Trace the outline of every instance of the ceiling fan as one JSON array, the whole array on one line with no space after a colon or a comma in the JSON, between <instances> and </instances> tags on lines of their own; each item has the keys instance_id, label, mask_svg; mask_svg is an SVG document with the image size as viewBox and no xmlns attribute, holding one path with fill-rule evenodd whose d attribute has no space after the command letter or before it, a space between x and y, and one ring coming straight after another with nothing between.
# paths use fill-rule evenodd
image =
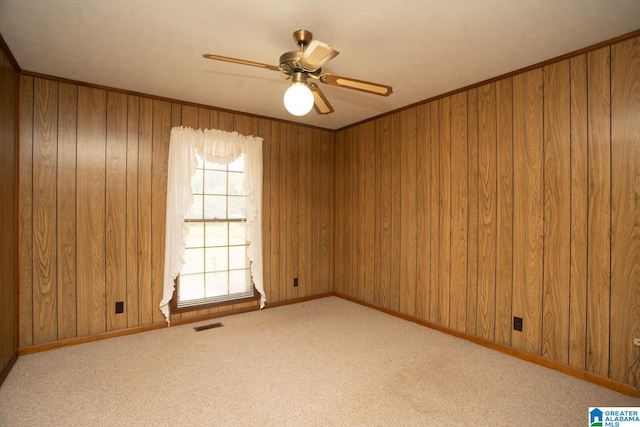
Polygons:
<instances>
[{"instance_id":1,"label":"ceiling fan","mask_svg":"<svg viewBox=\"0 0 640 427\"><path fill-rule=\"evenodd\" d=\"M389 96L392 92L391 86L340 76L323 72L321 67L340 53L327 44L313 39L311 31L303 30L293 32L293 37L300 50L283 53L280 57L278 66L213 54L203 54L204 58L263 68L284 73L293 83L284 96L285 106L290 113L299 116L305 115L313 108L320 114L328 114L334 112L334 109L316 84L307 80L314 79L324 84L357 90L383 96Z\"/></svg>"}]
</instances>

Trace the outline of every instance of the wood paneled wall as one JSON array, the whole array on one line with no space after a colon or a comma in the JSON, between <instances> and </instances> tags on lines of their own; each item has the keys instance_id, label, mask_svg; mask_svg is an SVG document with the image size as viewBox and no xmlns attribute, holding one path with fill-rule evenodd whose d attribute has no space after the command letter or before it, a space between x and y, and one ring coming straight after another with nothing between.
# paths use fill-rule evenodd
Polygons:
<instances>
[{"instance_id":1,"label":"wood paneled wall","mask_svg":"<svg viewBox=\"0 0 640 427\"><path fill-rule=\"evenodd\" d=\"M18 72L4 48L4 41L0 39L0 195L3 205L0 211L0 360L0 384L8 373L11 366L17 357L18 337L17 285L18 281L17 261L18 257L17 229L18 219L17 190L18 186L17 175L17 156Z\"/></svg>"},{"instance_id":2,"label":"wood paneled wall","mask_svg":"<svg viewBox=\"0 0 640 427\"><path fill-rule=\"evenodd\" d=\"M20 348L164 322L158 306L162 297L168 146L171 127L214 128L263 137L264 172L263 209L265 288L269 303L331 292L333 229L333 149L334 133L245 115L23 74L20 89L20 184L19 188ZM236 305L173 316L174 319L240 307ZM125 313L115 314L115 301L124 301ZM299 287L293 288L293 277L299 277Z\"/></svg>"},{"instance_id":3,"label":"wood paneled wall","mask_svg":"<svg viewBox=\"0 0 640 427\"><path fill-rule=\"evenodd\" d=\"M640 38L634 38L426 103L339 131L336 136L336 201L335 290L359 300L548 359L624 383L625 370L637 352L631 341L640 335ZM523 332L512 330L512 316L523 317Z\"/></svg>"}]
</instances>

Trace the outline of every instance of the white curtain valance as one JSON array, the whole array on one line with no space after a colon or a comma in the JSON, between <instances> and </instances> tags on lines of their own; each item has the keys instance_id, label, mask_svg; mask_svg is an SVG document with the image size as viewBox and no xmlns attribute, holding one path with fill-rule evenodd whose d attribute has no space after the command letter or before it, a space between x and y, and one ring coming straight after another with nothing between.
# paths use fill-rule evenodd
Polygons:
<instances>
[{"instance_id":1,"label":"white curtain valance","mask_svg":"<svg viewBox=\"0 0 640 427\"><path fill-rule=\"evenodd\" d=\"M169 324L170 320L169 303L174 293L174 281L184 265L185 243L188 231L184 221L185 215L193 203L193 192L190 181L196 172L197 164L196 153L205 161L223 164L230 164L244 153L244 186L247 196L247 228L248 256L251 262L251 274L254 285L261 295L260 308L264 307L266 300L263 282L262 231L261 226L263 168L262 163L262 138L241 135L236 132L227 132L215 129L197 130L191 128L175 127L171 129L168 167L165 249L165 258L163 288L163 298L159 306Z\"/></svg>"}]
</instances>

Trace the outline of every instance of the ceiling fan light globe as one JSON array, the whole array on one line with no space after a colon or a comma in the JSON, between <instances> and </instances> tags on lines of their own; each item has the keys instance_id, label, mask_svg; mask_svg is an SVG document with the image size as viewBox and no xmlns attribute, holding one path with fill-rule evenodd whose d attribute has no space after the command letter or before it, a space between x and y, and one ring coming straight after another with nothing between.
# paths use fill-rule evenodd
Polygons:
<instances>
[{"instance_id":1,"label":"ceiling fan light globe","mask_svg":"<svg viewBox=\"0 0 640 427\"><path fill-rule=\"evenodd\" d=\"M310 112L314 104L314 98L312 93L305 83L293 83L287 90L284 95L284 105L288 112L296 116L303 116Z\"/></svg>"}]
</instances>

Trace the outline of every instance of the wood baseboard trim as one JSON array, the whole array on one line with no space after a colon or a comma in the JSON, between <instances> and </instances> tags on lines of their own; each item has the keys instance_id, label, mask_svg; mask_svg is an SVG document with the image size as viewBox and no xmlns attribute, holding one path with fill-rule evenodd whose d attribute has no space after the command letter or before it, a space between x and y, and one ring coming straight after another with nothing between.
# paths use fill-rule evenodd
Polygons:
<instances>
[{"instance_id":1,"label":"wood baseboard trim","mask_svg":"<svg viewBox=\"0 0 640 427\"><path fill-rule=\"evenodd\" d=\"M37 353L80 344L150 331L170 327L164 322L155 324L109 332L99 334L85 337L72 338L44 344L19 348L16 357ZM177 326L201 321L259 310L259 306L252 306L218 312L209 314L178 319L170 321L172 326ZM273 308L312 300L331 296L335 293L324 293L320 294L267 304L264 308Z\"/></svg>"},{"instance_id":2,"label":"wood baseboard trim","mask_svg":"<svg viewBox=\"0 0 640 427\"><path fill-rule=\"evenodd\" d=\"M271 303L268 300L264 308L266 309L270 308L274 308L288 305L300 303L309 301L328 297L335 296L335 293L329 292L330 293L325 293L307 296L288 300L275 302Z\"/></svg>"},{"instance_id":3,"label":"wood baseboard trim","mask_svg":"<svg viewBox=\"0 0 640 427\"><path fill-rule=\"evenodd\" d=\"M18 349L20 357L21 356L38 353L75 345L97 341L149 331L169 327L165 322L161 323L149 325L102 333L90 336L65 339L49 343L24 347Z\"/></svg>"},{"instance_id":4,"label":"wood baseboard trim","mask_svg":"<svg viewBox=\"0 0 640 427\"><path fill-rule=\"evenodd\" d=\"M341 293L335 293L335 296L385 313L453 336L470 341L474 343L529 362L551 369L558 371L571 376L612 390L627 395L635 397L640 397L640 393L635 391L630 385L618 382L611 379L603 377L566 365L561 364L543 357L529 353L503 345L492 342L482 338L457 331L411 316L378 306Z\"/></svg>"},{"instance_id":5,"label":"wood baseboard trim","mask_svg":"<svg viewBox=\"0 0 640 427\"><path fill-rule=\"evenodd\" d=\"M0 373L0 386L1 386L8 375L12 368L15 364L19 356L18 351L15 351L12 356L9 360L7 364Z\"/></svg>"}]
</instances>

